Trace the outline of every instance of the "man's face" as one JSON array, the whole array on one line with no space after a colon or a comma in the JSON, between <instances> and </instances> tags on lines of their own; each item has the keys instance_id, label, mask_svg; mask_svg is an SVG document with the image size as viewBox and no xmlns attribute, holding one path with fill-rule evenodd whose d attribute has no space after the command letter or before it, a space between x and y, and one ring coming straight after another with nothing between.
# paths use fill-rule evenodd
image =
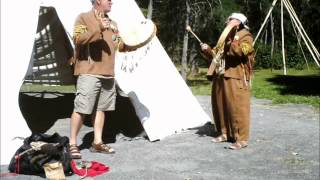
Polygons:
<instances>
[{"instance_id":1,"label":"man's face","mask_svg":"<svg viewBox=\"0 0 320 180\"><path fill-rule=\"evenodd\" d=\"M112 0L100 0L100 5L104 12L107 13L111 11L112 3L113 5Z\"/></svg>"}]
</instances>

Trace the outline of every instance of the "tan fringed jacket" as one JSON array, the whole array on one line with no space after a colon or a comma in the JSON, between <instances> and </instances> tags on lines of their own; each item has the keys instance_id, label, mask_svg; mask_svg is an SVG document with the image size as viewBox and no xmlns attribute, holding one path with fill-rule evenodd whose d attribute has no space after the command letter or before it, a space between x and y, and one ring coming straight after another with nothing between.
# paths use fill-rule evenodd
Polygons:
<instances>
[{"instance_id":1,"label":"tan fringed jacket","mask_svg":"<svg viewBox=\"0 0 320 180\"><path fill-rule=\"evenodd\" d=\"M251 56L254 56L253 42L253 38L251 34L247 29L243 28L235 34L234 39L231 41L226 39L224 50L225 66L225 70L224 77L228 77L238 79L244 79L244 76L246 76L246 80L249 80L252 69L252 65L250 61ZM213 49L209 48L204 52L201 54L206 57L210 62L207 62L210 64L215 52Z\"/></svg>"},{"instance_id":2,"label":"tan fringed jacket","mask_svg":"<svg viewBox=\"0 0 320 180\"><path fill-rule=\"evenodd\" d=\"M246 76L246 80L250 80L250 69L252 68L250 64L248 56L251 56L252 53L254 53L253 44L253 38L251 34L247 29L243 28L243 29L237 32L233 40L234 41L226 42L225 47L225 72L224 77L229 77L239 79L244 79L244 76Z\"/></svg>"},{"instance_id":3,"label":"tan fringed jacket","mask_svg":"<svg viewBox=\"0 0 320 180\"><path fill-rule=\"evenodd\" d=\"M118 47L121 52L125 48L119 36L117 26L115 22L110 20L111 22L110 28L104 30L99 21L96 17L94 10L81 14L77 17L74 28L74 32L73 37L75 45L75 54L74 75L85 74L101 75L114 76L115 52Z\"/></svg>"}]
</instances>

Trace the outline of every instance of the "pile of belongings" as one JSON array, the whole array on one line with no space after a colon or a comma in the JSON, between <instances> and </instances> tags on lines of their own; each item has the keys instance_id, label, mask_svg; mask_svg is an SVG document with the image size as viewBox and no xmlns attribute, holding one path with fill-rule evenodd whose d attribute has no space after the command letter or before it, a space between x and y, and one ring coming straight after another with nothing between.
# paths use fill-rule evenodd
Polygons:
<instances>
[{"instance_id":1,"label":"pile of belongings","mask_svg":"<svg viewBox=\"0 0 320 180\"><path fill-rule=\"evenodd\" d=\"M39 133L34 133L29 137L25 139L23 144L16 152L12 158L8 168L10 172L18 174L32 175L36 175L50 179L65 179L65 175L66 176L72 175L71 158L68 150L69 148L69 141L68 137L62 137L57 133L50 135Z\"/></svg>"}]
</instances>

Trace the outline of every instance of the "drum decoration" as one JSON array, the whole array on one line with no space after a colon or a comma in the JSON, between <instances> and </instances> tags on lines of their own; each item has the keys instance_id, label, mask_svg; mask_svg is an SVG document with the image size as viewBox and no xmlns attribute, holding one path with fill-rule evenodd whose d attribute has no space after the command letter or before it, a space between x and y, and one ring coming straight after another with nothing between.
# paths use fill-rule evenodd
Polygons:
<instances>
[{"instance_id":1,"label":"drum decoration","mask_svg":"<svg viewBox=\"0 0 320 180\"><path fill-rule=\"evenodd\" d=\"M133 73L133 72L139 65L139 61L141 61L148 53L151 48L152 44L152 39L155 37L157 29L155 25L151 20L147 19L146 19L138 23L133 25L120 31L120 36L125 45L127 49L131 50L131 52L125 52L124 59L122 62L121 66L121 70L128 73Z\"/></svg>"},{"instance_id":2,"label":"drum decoration","mask_svg":"<svg viewBox=\"0 0 320 180\"><path fill-rule=\"evenodd\" d=\"M156 34L157 29L155 25L151 20L147 19L145 19L139 23L132 25L134 26L129 26L129 27L125 29L120 31L120 35L122 40L129 49L135 49L140 48L144 46L150 42Z\"/></svg>"},{"instance_id":3,"label":"drum decoration","mask_svg":"<svg viewBox=\"0 0 320 180\"><path fill-rule=\"evenodd\" d=\"M214 72L219 75L224 74L225 70L224 48L224 47L226 39L231 31L231 30L235 28L236 24L228 24L225 28L220 36L216 45L213 49L213 58L210 65L206 77L207 75L207 79L211 81L213 77Z\"/></svg>"},{"instance_id":4,"label":"drum decoration","mask_svg":"<svg viewBox=\"0 0 320 180\"><path fill-rule=\"evenodd\" d=\"M121 64L121 70L127 73L133 73L139 65L139 61L140 63L147 55L151 48L153 44L152 41L146 45L132 52L126 52L123 57L123 60Z\"/></svg>"}]
</instances>

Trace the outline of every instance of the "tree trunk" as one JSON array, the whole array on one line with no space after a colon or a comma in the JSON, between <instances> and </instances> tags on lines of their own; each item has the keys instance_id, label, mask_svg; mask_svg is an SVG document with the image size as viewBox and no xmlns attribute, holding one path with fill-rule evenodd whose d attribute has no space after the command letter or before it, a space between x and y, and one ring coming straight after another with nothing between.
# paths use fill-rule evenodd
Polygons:
<instances>
[{"instance_id":1,"label":"tree trunk","mask_svg":"<svg viewBox=\"0 0 320 180\"><path fill-rule=\"evenodd\" d=\"M183 48L181 64L181 75L182 77L186 82L187 78L187 71L188 67L187 60L188 41L189 37L188 35L188 31L185 31L183 43ZM190 11L191 11L190 6L188 0L186 2L186 6L187 10L186 14L185 27L189 25L189 21Z\"/></svg>"},{"instance_id":2,"label":"tree trunk","mask_svg":"<svg viewBox=\"0 0 320 180\"><path fill-rule=\"evenodd\" d=\"M152 19L153 9L153 0L149 0L148 9L147 19Z\"/></svg>"},{"instance_id":3,"label":"tree trunk","mask_svg":"<svg viewBox=\"0 0 320 180\"><path fill-rule=\"evenodd\" d=\"M193 77L197 75L198 75L199 71L198 62L198 60L194 58L197 56L197 50L195 48L195 44L193 43L191 47L191 49L189 53L189 61L191 65L191 77Z\"/></svg>"},{"instance_id":4,"label":"tree trunk","mask_svg":"<svg viewBox=\"0 0 320 180\"><path fill-rule=\"evenodd\" d=\"M270 29L271 33L271 50L270 54L271 60L271 72L273 69L273 65L274 61L273 57L274 53L274 43L275 45L274 36L274 23L272 13L270 15L270 23L271 31Z\"/></svg>"},{"instance_id":5,"label":"tree trunk","mask_svg":"<svg viewBox=\"0 0 320 180\"><path fill-rule=\"evenodd\" d=\"M223 11L223 6L221 0L218 0L220 5L220 7Z\"/></svg>"},{"instance_id":6,"label":"tree trunk","mask_svg":"<svg viewBox=\"0 0 320 180\"><path fill-rule=\"evenodd\" d=\"M266 29L264 42L265 46L267 45L268 37L268 29Z\"/></svg>"}]
</instances>

